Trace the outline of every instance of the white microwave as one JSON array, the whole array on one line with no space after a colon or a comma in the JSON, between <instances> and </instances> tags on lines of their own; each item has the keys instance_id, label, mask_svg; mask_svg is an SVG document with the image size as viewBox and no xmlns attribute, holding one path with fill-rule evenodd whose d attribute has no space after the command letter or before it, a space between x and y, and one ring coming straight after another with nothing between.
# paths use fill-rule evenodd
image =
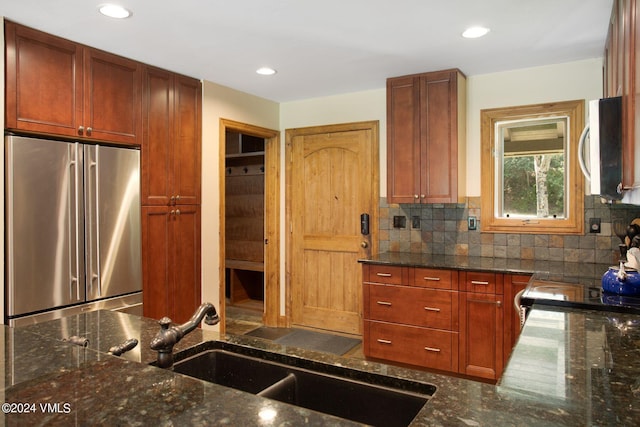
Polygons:
<instances>
[{"instance_id":1,"label":"white microwave","mask_svg":"<svg viewBox=\"0 0 640 427\"><path fill-rule=\"evenodd\" d=\"M582 133L579 145L579 162L582 170L589 183L590 193L611 200L619 200L623 199L622 176L622 97L613 97L589 101L589 122Z\"/></svg>"}]
</instances>

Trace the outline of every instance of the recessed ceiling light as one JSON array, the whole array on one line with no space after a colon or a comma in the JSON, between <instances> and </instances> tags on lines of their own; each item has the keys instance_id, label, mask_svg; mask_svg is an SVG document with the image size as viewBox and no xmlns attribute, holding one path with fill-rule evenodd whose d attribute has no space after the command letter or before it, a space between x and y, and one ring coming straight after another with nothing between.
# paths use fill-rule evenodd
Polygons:
<instances>
[{"instance_id":1,"label":"recessed ceiling light","mask_svg":"<svg viewBox=\"0 0 640 427\"><path fill-rule=\"evenodd\" d=\"M133 14L128 10L121 6L113 4L103 4L98 6L100 13L106 16L113 18L120 19L124 19L129 17Z\"/></svg>"},{"instance_id":2,"label":"recessed ceiling light","mask_svg":"<svg viewBox=\"0 0 640 427\"><path fill-rule=\"evenodd\" d=\"M490 30L490 29L484 27L480 27L478 26L476 27L471 27L465 30L462 34L463 37L468 38L478 38L483 36L487 34Z\"/></svg>"},{"instance_id":3,"label":"recessed ceiling light","mask_svg":"<svg viewBox=\"0 0 640 427\"><path fill-rule=\"evenodd\" d=\"M268 67L262 67L258 69L255 72L261 75L272 75L276 74L276 70L272 68Z\"/></svg>"}]
</instances>

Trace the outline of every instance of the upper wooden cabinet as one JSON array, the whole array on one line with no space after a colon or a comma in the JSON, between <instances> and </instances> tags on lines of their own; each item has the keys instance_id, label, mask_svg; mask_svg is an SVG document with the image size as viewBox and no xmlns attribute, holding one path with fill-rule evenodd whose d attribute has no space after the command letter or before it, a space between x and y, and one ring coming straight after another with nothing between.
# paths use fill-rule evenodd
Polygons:
<instances>
[{"instance_id":1,"label":"upper wooden cabinet","mask_svg":"<svg viewBox=\"0 0 640 427\"><path fill-rule=\"evenodd\" d=\"M136 145L140 143L138 139L140 134L142 113L141 92L141 69L137 62L104 52L10 22L5 20L6 58L6 127L10 129Z\"/></svg>"},{"instance_id":2,"label":"upper wooden cabinet","mask_svg":"<svg viewBox=\"0 0 640 427\"><path fill-rule=\"evenodd\" d=\"M458 69L447 70L387 79L387 198L389 203L456 203L459 196L464 195L465 173L466 168L465 159L465 119L466 78Z\"/></svg>"},{"instance_id":3,"label":"upper wooden cabinet","mask_svg":"<svg viewBox=\"0 0 640 427\"><path fill-rule=\"evenodd\" d=\"M202 90L200 81L151 67L145 67L143 82L143 103L144 107L142 149L142 205L154 205L199 204L201 189L201 106Z\"/></svg>"},{"instance_id":4,"label":"upper wooden cabinet","mask_svg":"<svg viewBox=\"0 0 640 427\"><path fill-rule=\"evenodd\" d=\"M622 128L623 151L622 156L623 163L622 172L623 187L627 188L640 186L640 128L640 108L637 104L640 94L640 57L637 53L640 43L640 11L636 0L614 0L604 52L604 62L603 79L604 97L622 96L623 121Z\"/></svg>"}]
</instances>

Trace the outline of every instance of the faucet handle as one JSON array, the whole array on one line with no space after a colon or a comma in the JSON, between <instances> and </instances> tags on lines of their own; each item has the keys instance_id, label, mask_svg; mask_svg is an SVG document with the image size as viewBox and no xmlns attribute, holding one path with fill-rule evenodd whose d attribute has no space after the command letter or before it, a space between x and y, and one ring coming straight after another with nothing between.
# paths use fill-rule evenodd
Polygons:
<instances>
[{"instance_id":1,"label":"faucet handle","mask_svg":"<svg viewBox=\"0 0 640 427\"><path fill-rule=\"evenodd\" d=\"M165 316L158 321L158 323L161 327L162 330L167 330L172 323L172 321L169 317Z\"/></svg>"}]
</instances>

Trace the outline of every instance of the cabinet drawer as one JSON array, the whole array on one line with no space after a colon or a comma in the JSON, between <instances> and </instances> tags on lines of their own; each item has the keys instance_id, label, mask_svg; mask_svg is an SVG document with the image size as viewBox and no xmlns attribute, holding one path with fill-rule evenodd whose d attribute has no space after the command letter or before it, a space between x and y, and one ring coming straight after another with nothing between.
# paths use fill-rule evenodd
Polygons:
<instances>
[{"instance_id":1,"label":"cabinet drawer","mask_svg":"<svg viewBox=\"0 0 640 427\"><path fill-rule=\"evenodd\" d=\"M371 284L369 291L369 318L373 320L385 321L447 330L457 329L457 321L454 328L453 316L457 319L457 292L401 286L379 285Z\"/></svg>"},{"instance_id":2,"label":"cabinet drawer","mask_svg":"<svg viewBox=\"0 0 640 427\"><path fill-rule=\"evenodd\" d=\"M457 271L437 269L419 268L415 268L413 271L413 275L411 283L416 286L441 289L457 289Z\"/></svg>"},{"instance_id":3,"label":"cabinet drawer","mask_svg":"<svg viewBox=\"0 0 640 427\"><path fill-rule=\"evenodd\" d=\"M391 284L401 284L404 282L406 285L406 280L403 280L403 275L404 271L403 267L397 266L373 265L369 265L369 281L371 282Z\"/></svg>"},{"instance_id":4,"label":"cabinet drawer","mask_svg":"<svg viewBox=\"0 0 640 427\"><path fill-rule=\"evenodd\" d=\"M457 353L458 333L411 326L398 325L372 321L365 321L365 348L367 352L366 356L447 371L457 371Z\"/></svg>"},{"instance_id":5,"label":"cabinet drawer","mask_svg":"<svg viewBox=\"0 0 640 427\"><path fill-rule=\"evenodd\" d=\"M478 272L461 272L461 284L464 290L468 292L495 294L503 294L503 275L498 273Z\"/></svg>"}]
</instances>

